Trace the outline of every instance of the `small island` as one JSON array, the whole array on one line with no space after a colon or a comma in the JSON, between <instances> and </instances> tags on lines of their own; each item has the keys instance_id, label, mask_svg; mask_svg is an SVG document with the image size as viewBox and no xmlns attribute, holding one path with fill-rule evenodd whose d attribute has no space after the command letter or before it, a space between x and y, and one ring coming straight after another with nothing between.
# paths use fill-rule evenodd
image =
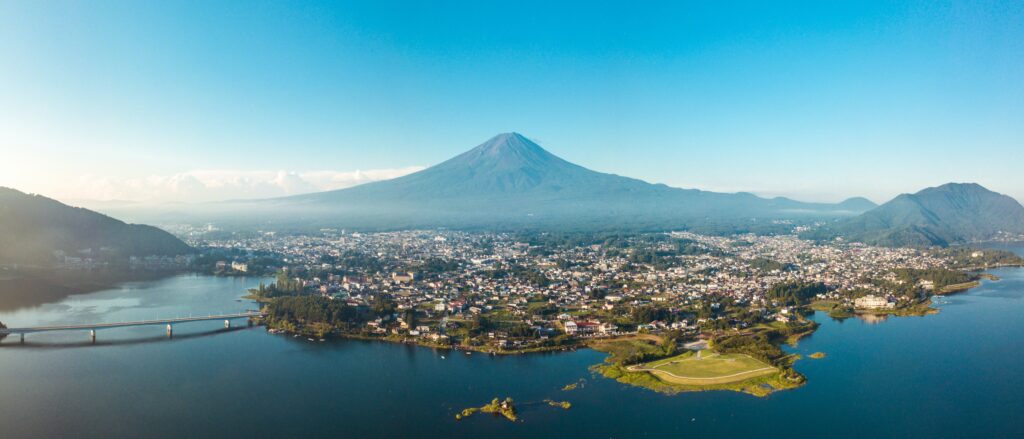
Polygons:
<instances>
[{"instance_id":1,"label":"small island","mask_svg":"<svg viewBox=\"0 0 1024 439\"><path fill-rule=\"evenodd\" d=\"M565 401L555 401L550 399L546 399L545 402L549 405L555 407L559 407L566 410L570 409L572 406L571 402Z\"/></svg>"},{"instance_id":2,"label":"small island","mask_svg":"<svg viewBox=\"0 0 1024 439\"><path fill-rule=\"evenodd\" d=\"M594 367L595 371L620 382L668 394L713 390L731 390L758 396L766 396L776 391L799 387L806 379L791 368L798 357L784 353L778 346L791 339L793 335L767 325L747 334L721 337L706 346L703 342L682 353L676 353L675 341L648 337L613 341L593 347L611 354L605 363ZM804 331L813 331L814 323L805 323Z\"/></svg>"},{"instance_id":3,"label":"small island","mask_svg":"<svg viewBox=\"0 0 1024 439\"><path fill-rule=\"evenodd\" d=\"M826 357L827 355L823 352L816 352L809 355L809 358L814 359L822 359Z\"/></svg>"},{"instance_id":4,"label":"small island","mask_svg":"<svg viewBox=\"0 0 1024 439\"><path fill-rule=\"evenodd\" d=\"M502 416L510 421L515 422L518 420L513 399L507 396L503 401L498 398L494 398L490 403L478 408L468 408L463 410L455 416L455 420L462 420L478 412L489 413Z\"/></svg>"}]
</instances>

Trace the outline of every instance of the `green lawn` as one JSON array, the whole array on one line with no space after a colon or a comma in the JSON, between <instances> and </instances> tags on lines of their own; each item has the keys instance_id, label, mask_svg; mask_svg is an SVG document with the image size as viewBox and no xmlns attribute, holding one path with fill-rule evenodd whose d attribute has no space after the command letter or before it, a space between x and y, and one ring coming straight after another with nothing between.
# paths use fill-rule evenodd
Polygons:
<instances>
[{"instance_id":1,"label":"green lawn","mask_svg":"<svg viewBox=\"0 0 1024 439\"><path fill-rule=\"evenodd\" d=\"M653 336L649 336L643 337L639 336L635 337L606 340L596 340L590 343L591 347L596 350L611 354L610 360L615 361L627 358L637 353L652 354L658 353L664 351L659 345L660 338Z\"/></svg>"},{"instance_id":2,"label":"green lawn","mask_svg":"<svg viewBox=\"0 0 1024 439\"><path fill-rule=\"evenodd\" d=\"M752 378L778 373L778 369L745 354L720 354L704 351L699 358L694 352L688 352L681 355L648 363L630 368L634 371L646 371L664 381L677 384L696 385L724 384L744 381Z\"/></svg>"}]
</instances>

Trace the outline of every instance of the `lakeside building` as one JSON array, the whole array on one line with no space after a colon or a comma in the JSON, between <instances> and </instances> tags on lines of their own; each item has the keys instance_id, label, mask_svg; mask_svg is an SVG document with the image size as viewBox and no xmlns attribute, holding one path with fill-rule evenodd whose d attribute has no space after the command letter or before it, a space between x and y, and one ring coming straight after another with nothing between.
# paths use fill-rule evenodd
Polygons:
<instances>
[{"instance_id":1,"label":"lakeside building","mask_svg":"<svg viewBox=\"0 0 1024 439\"><path fill-rule=\"evenodd\" d=\"M393 273L391 277L393 281L401 283L407 283L412 282L415 278L415 273Z\"/></svg>"}]
</instances>

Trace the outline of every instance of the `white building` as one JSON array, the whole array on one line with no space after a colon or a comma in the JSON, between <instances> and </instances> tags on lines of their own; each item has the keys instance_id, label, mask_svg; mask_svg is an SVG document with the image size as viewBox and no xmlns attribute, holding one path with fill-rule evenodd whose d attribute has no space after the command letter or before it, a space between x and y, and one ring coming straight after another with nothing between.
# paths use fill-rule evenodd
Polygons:
<instances>
[{"instance_id":1,"label":"white building","mask_svg":"<svg viewBox=\"0 0 1024 439\"><path fill-rule=\"evenodd\" d=\"M564 324L564 329L567 335L568 334L573 334L577 333L578 329L577 325L575 322L571 321L566 321Z\"/></svg>"},{"instance_id":2,"label":"white building","mask_svg":"<svg viewBox=\"0 0 1024 439\"><path fill-rule=\"evenodd\" d=\"M895 303L886 298L872 295L869 295L855 299L854 303L856 308L861 309L891 309L895 308Z\"/></svg>"}]
</instances>

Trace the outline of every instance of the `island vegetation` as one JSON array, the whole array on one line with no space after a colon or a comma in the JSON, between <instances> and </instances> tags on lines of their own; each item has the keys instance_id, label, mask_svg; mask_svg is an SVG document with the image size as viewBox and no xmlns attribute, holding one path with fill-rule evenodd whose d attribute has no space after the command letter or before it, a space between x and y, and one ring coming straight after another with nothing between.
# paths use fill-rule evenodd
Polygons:
<instances>
[{"instance_id":1,"label":"island vegetation","mask_svg":"<svg viewBox=\"0 0 1024 439\"><path fill-rule=\"evenodd\" d=\"M550 399L546 399L545 402L549 405L554 407L558 407L566 410L570 409L572 406L571 402L565 401L555 401Z\"/></svg>"},{"instance_id":2,"label":"island vegetation","mask_svg":"<svg viewBox=\"0 0 1024 439\"><path fill-rule=\"evenodd\" d=\"M301 295L305 289L301 281L296 279L290 278L283 273L278 273L275 281L268 285L261 281L257 288L248 290L249 295L242 297L264 303L269 302L273 299L278 297L293 296Z\"/></svg>"},{"instance_id":3,"label":"island vegetation","mask_svg":"<svg viewBox=\"0 0 1024 439\"><path fill-rule=\"evenodd\" d=\"M560 390L564 391L570 391L575 390L581 386L584 382L581 378L581 380L574 383L569 384L565 386Z\"/></svg>"},{"instance_id":4,"label":"island vegetation","mask_svg":"<svg viewBox=\"0 0 1024 439\"><path fill-rule=\"evenodd\" d=\"M463 410L455 416L456 420L462 420L479 412L492 414L496 416L501 416L512 422L516 422L518 419L513 399L507 396L503 401L498 398L494 398L490 403L478 408L468 408Z\"/></svg>"},{"instance_id":5,"label":"island vegetation","mask_svg":"<svg viewBox=\"0 0 1024 439\"><path fill-rule=\"evenodd\" d=\"M594 367L599 373L622 382L669 394L684 392L712 390L734 390L758 396L765 396L775 391L799 387L806 379L791 368L797 357L781 351L780 344L794 342L803 334L813 332L817 325L809 320L785 325L760 325L740 334L722 334L712 340L707 349L678 353L677 339L671 337L663 338L651 336L594 343L594 348L610 354L605 363Z\"/></svg>"}]
</instances>

